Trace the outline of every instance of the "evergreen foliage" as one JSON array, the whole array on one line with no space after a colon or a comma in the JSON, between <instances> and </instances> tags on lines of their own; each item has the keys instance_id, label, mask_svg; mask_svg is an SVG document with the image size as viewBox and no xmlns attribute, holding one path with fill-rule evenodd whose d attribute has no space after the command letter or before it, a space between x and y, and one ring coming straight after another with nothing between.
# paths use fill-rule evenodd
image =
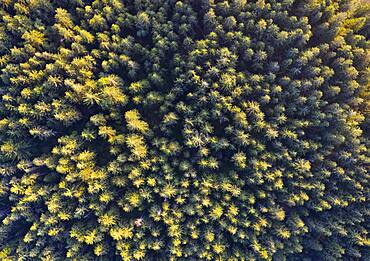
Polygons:
<instances>
[{"instance_id":1,"label":"evergreen foliage","mask_svg":"<svg viewBox=\"0 0 370 261\"><path fill-rule=\"evenodd\" d=\"M369 90L369 2L353 0L142 0L124 1L118 0L0 0L0 260L316 260L369 260L369 162L370 105Z\"/></svg>"}]
</instances>

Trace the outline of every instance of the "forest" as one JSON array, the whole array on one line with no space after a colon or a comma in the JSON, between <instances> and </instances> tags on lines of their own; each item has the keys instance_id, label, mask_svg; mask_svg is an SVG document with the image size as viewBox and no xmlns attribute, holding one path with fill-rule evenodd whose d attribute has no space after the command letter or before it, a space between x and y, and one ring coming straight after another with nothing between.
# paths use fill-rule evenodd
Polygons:
<instances>
[{"instance_id":1,"label":"forest","mask_svg":"<svg viewBox=\"0 0 370 261\"><path fill-rule=\"evenodd\" d=\"M255 260L298 261L335 261L370 260L370 174L370 2L365 0L8 0L0 0L0 261L60 261L64 260L87 261L184 260L251 261Z\"/></svg>"}]
</instances>

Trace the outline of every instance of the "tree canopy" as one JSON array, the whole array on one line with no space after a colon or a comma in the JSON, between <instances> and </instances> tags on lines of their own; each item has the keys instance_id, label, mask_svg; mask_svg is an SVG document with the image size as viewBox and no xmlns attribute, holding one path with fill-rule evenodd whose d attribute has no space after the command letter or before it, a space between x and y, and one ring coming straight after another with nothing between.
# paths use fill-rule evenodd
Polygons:
<instances>
[{"instance_id":1,"label":"tree canopy","mask_svg":"<svg viewBox=\"0 0 370 261\"><path fill-rule=\"evenodd\" d=\"M0 0L0 260L322 260L369 260L369 180L370 91L369 87L370 5L367 1L345 0L128 0Z\"/></svg>"}]
</instances>

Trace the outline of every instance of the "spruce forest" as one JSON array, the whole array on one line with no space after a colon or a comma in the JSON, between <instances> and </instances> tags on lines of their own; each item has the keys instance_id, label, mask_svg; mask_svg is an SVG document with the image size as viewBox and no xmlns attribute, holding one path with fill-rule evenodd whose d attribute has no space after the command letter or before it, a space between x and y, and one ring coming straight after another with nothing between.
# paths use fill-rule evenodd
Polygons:
<instances>
[{"instance_id":1,"label":"spruce forest","mask_svg":"<svg viewBox=\"0 0 370 261\"><path fill-rule=\"evenodd\" d=\"M70 0L0 0L0 261L66 260L85 261L186 260L247 261L251 260L302 261L370 260L370 174L370 0Z\"/></svg>"}]
</instances>

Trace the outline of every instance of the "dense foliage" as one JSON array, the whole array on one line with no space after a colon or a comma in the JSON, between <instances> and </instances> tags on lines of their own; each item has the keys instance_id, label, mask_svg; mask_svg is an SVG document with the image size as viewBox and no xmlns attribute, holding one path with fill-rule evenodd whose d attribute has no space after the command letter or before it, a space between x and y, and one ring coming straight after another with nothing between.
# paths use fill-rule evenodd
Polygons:
<instances>
[{"instance_id":1,"label":"dense foliage","mask_svg":"<svg viewBox=\"0 0 370 261\"><path fill-rule=\"evenodd\" d=\"M182 0L91 0L0 0L0 260L7 260L243 260L369 260L369 154L370 110L368 80L370 26L366 1L320 0Z\"/></svg>"}]
</instances>

